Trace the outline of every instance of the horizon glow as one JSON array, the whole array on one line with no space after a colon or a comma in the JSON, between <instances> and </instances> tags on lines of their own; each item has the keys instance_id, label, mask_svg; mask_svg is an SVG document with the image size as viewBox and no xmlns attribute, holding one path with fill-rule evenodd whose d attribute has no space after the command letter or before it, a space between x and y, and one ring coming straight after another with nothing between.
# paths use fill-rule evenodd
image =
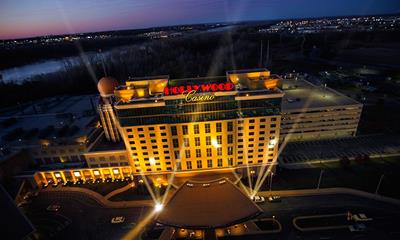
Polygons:
<instances>
[{"instance_id":1,"label":"horizon glow","mask_svg":"<svg viewBox=\"0 0 400 240\"><path fill-rule=\"evenodd\" d=\"M176 25L203 23L243 21L317 17L386 14L400 13L400 1L396 0L337 0L333 1L311 0L185 0L148 0L144 1L134 0L87 0L83 1L75 0L0 0L0 39L11 39L33 37L37 36L80 33L145 28Z\"/></svg>"}]
</instances>

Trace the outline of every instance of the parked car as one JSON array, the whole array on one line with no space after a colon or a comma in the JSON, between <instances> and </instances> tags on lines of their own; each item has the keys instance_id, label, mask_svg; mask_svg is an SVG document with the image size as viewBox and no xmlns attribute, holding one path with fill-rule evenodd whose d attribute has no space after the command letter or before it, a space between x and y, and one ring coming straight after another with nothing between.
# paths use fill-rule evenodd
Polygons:
<instances>
[{"instance_id":1,"label":"parked car","mask_svg":"<svg viewBox=\"0 0 400 240\"><path fill-rule=\"evenodd\" d=\"M352 215L352 219L357 222L365 222L374 220L372 218L368 218L364 213L360 213L358 214L354 214Z\"/></svg>"},{"instance_id":2,"label":"parked car","mask_svg":"<svg viewBox=\"0 0 400 240\"><path fill-rule=\"evenodd\" d=\"M281 197L279 196L269 196L268 199L269 202L281 202Z\"/></svg>"},{"instance_id":3,"label":"parked car","mask_svg":"<svg viewBox=\"0 0 400 240\"><path fill-rule=\"evenodd\" d=\"M56 204L49 205L46 209L47 209L47 211L55 212L60 211L58 210L62 207L60 205L56 203Z\"/></svg>"},{"instance_id":4,"label":"parked car","mask_svg":"<svg viewBox=\"0 0 400 240\"><path fill-rule=\"evenodd\" d=\"M256 203L261 203L265 202L265 198L261 196L255 195L257 196L255 196L250 199Z\"/></svg>"},{"instance_id":5,"label":"parked car","mask_svg":"<svg viewBox=\"0 0 400 240\"><path fill-rule=\"evenodd\" d=\"M125 217L121 216L117 216L119 217L115 217L111 219L111 223L115 224L122 223L125 221Z\"/></svg>"},{"instance_id":6,"label":"parked car","mask_svg":"<svg viewBox=\"0 0 400 240\"><path fill-rule=\"evenodd\" d=\"M366 230L366 226L363 224L361 223L357 223L349 226L349 230L352 232L364 232Z\"/></svg>"}]
</instances>

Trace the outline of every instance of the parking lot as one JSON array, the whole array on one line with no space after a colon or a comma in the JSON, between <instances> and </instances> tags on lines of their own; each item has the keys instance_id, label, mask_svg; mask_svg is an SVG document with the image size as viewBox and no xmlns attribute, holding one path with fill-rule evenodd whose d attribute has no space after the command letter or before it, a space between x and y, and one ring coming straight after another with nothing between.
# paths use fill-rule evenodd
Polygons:
<instances>
[{"instance_id":1,"label":"parking lot","mask_svg":"<svg viewBox=\"0 0 400 240\"><path fill-rule=\"evenodd\" d=\"M280 157L280 163L286 165L311 162L314 161L336 159L346 156L350 158L353 158L358 155L366 155L371 156L373 155L400 154L400 135L369 135L367 136L359 136L351 138L346 138L314 141L296 142L289 142L284 148Z\"/></svg>"}]
</instances>

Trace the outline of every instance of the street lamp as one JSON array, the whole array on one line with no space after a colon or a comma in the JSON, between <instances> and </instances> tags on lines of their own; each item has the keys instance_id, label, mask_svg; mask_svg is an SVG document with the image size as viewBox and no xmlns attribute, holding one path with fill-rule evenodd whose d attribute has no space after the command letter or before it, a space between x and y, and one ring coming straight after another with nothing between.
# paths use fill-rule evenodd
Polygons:
<instances>
[{"instance_id":1,"label":"street lamp","mask_svg":"<svg viewBox=\"0 0 400 240\"><path fill-rule=\"evenodd\" d=\"M325 171L321 169L318 182L317 189L319 190L322 179L322 176L324 172Z\"/></svg>"},{"instance_id":2,"label":"street lamp","mask_svg":"<svg viewBox=\"0 0 400 240\"><path fill-rule=\"evenodd\" d=\"M272 193L272 181L274 173L272 171L271 174L270 181L270 185L269 190L271 196Z\"/></svg>"},{"instance_id":3,"label":"street lamp","mask_svg":"<svg viewBox=\"0 0 400 240\"><path fill-rule=\"evenodd\" d=\"M375 194L378 194L379 189L384 176L384 174L382 174L379 180L377 187L376 186Z\"/></svg>"}]
</instances>

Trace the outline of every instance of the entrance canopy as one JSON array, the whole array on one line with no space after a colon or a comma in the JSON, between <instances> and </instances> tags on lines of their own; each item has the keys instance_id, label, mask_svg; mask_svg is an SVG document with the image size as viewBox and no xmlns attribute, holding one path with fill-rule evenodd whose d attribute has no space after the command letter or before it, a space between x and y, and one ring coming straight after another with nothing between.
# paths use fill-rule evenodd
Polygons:
<instances>
[{"instance_id":1,"label":"entrance canopy","mask_svg":"<svg viewBox=\"0 0 400 240\"><path fill-rule=\"evenodd\" d=\"M193 229L205 229L225 227L246 221L253 218L262 213L261 209L243 193L240 189L227 179L222 178L217 180L200 182L196 181L186 181L173 195L157 218L157 222L166 225L180 228Z\"/></svg>"}]
</instances>

